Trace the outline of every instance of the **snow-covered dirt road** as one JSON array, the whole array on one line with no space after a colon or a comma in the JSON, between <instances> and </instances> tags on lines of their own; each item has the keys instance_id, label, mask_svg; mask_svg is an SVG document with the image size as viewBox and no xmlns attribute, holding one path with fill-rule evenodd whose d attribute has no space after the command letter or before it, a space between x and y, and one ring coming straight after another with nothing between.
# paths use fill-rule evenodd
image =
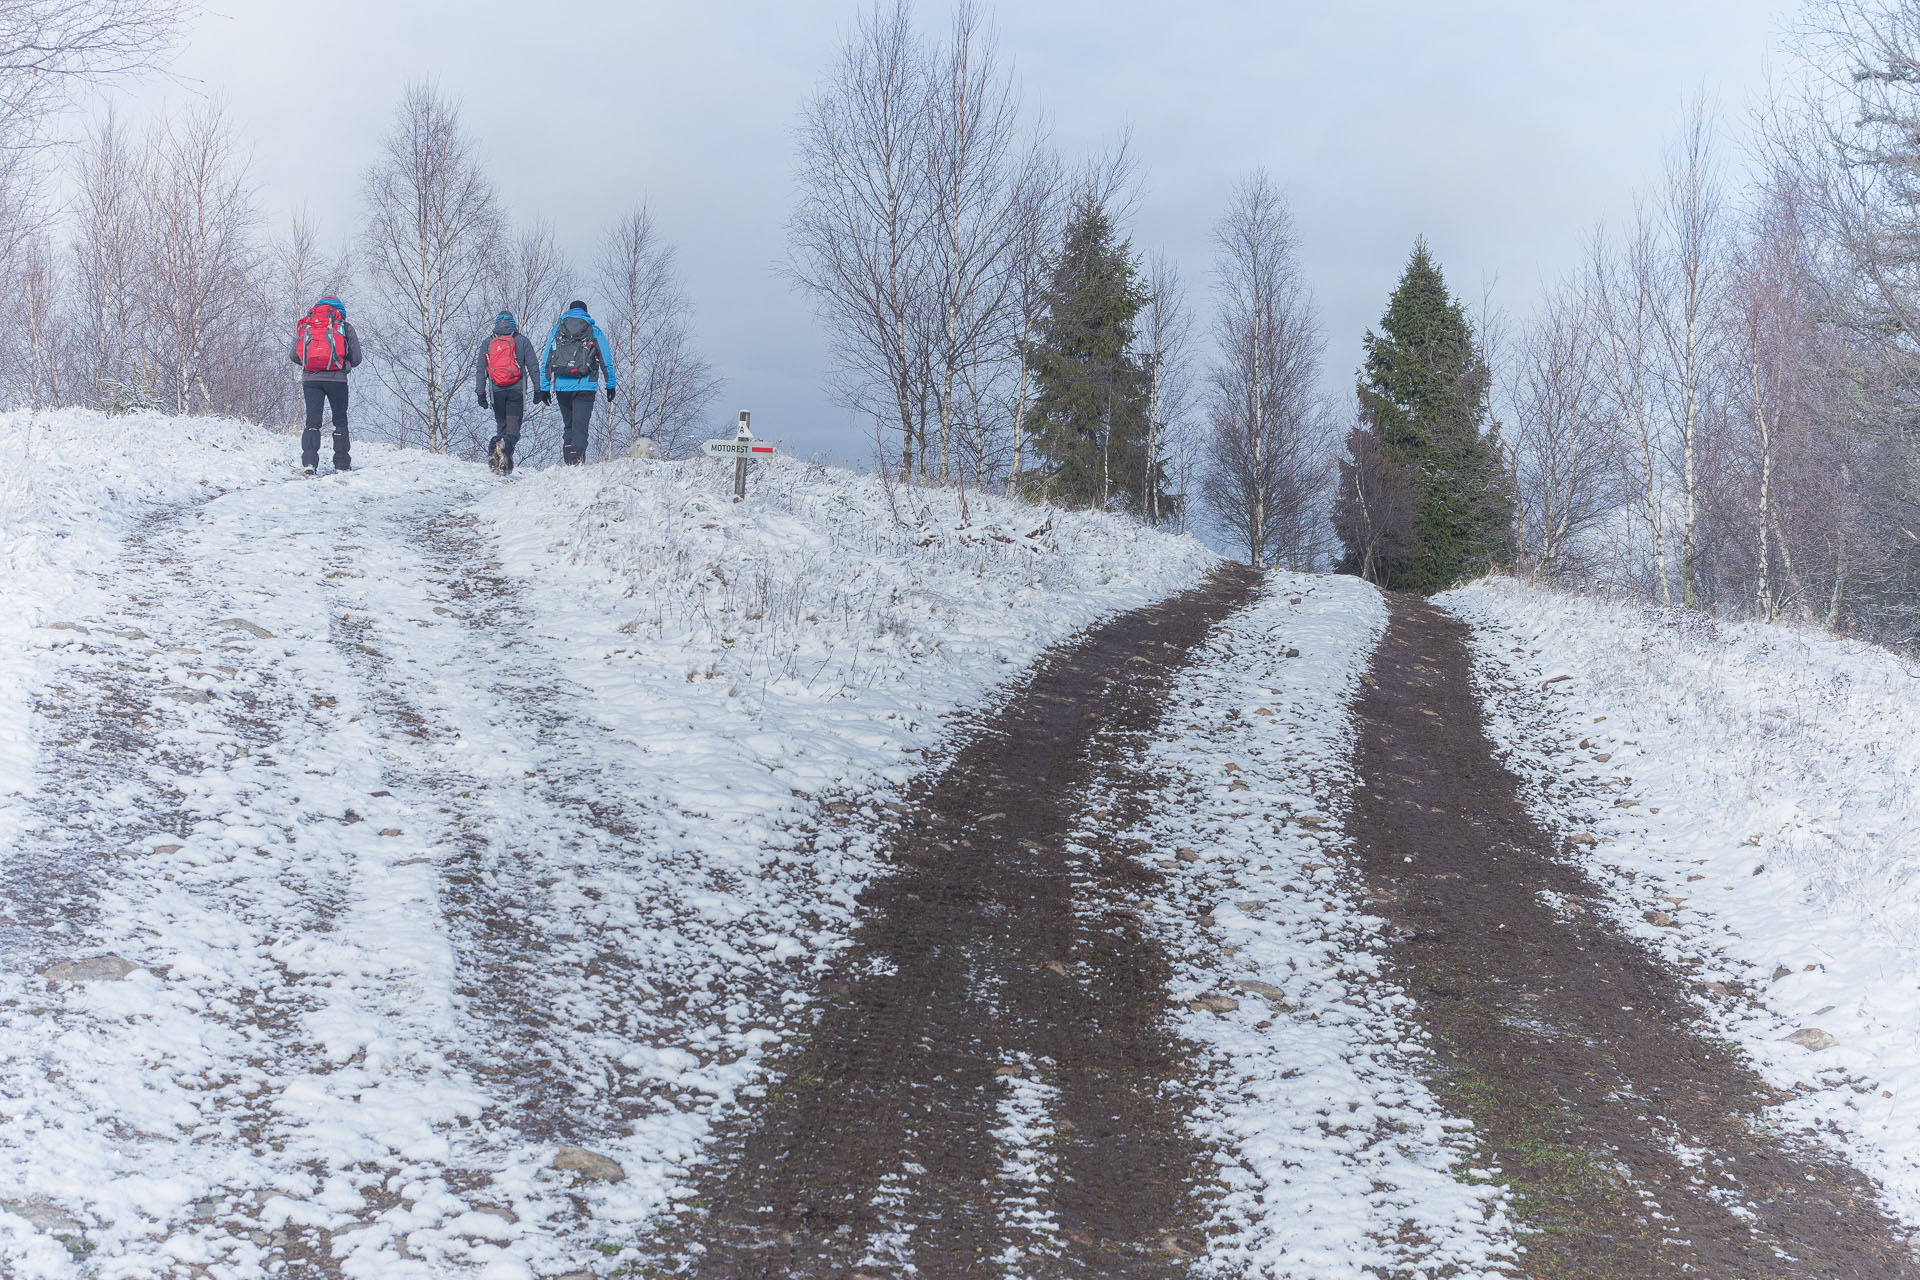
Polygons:
<instances>
[{"instance_id":1,"label":"snow-covered dirt road","mask_svg":"<svg viewBox=\"0 0 1920 1280\"><path fill-rule=\"evenodd\" d=\"M1561 718L1581 684L1512 640L1538 599L1456 596L1472 631L1348 578L1228 571L1196 544L1092 513L1049 512L787 463L762 467L752 502L731 504L724 467L622 463L496 480L468 463L373 447L354 476L293 478L283 440L225 423L0 415L0 449L31 464L0 477L0 1275L38 1280L695 1276L1417 1278L1691 1274L1766 1277L1911 1275L1912 1143L1894 1132L1910 983L1874 942L1819 932L1817 906L1759 892L1725 815L1684 795L1640 808L1612 753L1672 791L1693 766L1679 719L1588 749L1630 706ZM1758 986L1731 956L1680 951L1726 923L1684 885L1726 883L1727 922L1771 921L1782 956L1815 946L1836 971L1764 963L1780 999L1821 998L1851 1057L1764 1060L1765 1085L1721 1034L1779 1036L1760 1003L1729 1022L1714 1005ZM1831 815L1810 788L1775 841L1810 876L1818 839L1841 843L1867 880L1905 874L1874 834L1909 820L1900 754L1872 748L1852 794L1880 816ZM1911 921L1897 894L1873 918Z\"/></svg>"}]
</instances>

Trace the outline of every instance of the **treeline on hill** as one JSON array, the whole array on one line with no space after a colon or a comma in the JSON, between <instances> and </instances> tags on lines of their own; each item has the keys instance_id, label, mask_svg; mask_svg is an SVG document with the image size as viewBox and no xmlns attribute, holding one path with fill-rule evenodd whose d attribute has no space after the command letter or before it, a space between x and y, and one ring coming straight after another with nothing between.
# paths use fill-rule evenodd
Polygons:
<instances>
[{"instance_id":1,"label":"treeline on hill","mask_svg":"<svg viewBox=\"0 0 1920 1280\"><path fill-rule=\"evenodd\" d=\"M1755 164L1738 176L1723 169L1709 114L1693 109L1657 188L1638 197L1626 224L1593 229L1579 271L1551 285L1518 326L1494 312L1472 327L1418 250L1377 334L1369 335L1357 427L1350 433L1333 510L1346 568L1391 585L1426 591L1495 566L1668 605L1767 619L1789 616L1910 648L1920 641L1920 187L1920 1L1812 0L1798 25L1795 62L1756 121Z\"/></svg>"},{"instance_id":2,"label":"treeline on hill","mask_svg":"<svg viewBox=\"0 0 1920 1280\"><path fill-rule=\"evenodd\" d=\"M1258 171L1242 181L1216 227L1212 358L1204 360L1182 279L1165 254L1140 254L1123 230L1137 195L1134 166L1124 138L1105 155L1074 162L1062 156L1025 105L978 8L962 2L940 40L922 38L907 0L889 0L863 13L801 118L798 204L789 222L789 275L814 298L832 349L834 389L874 425L881 469L928 483L1001 487L1049 502L1129 512L1141 520L1185 529L1196 499L1254 563L1308 568L1329 554L1333 418L1315 389L1322 346L1289 212L1276 186Z\"/></svg>"},{"instance_id":3,"label":"treeline on hill","mask_svg":"<svg viewBox=\"0 0 1920 1280\"><path fill-rule=\"evenodd\" d=\"M478 458L495 428L472 394L474 359L499 310L511 311L538 345L572 296L587 296L615 351L623 395L595 416L592 456L623 454L639 436L652 438L667 457L687 453L718 382L691 342L689 301L668 246L643 204L612 220L585 270L568 260L551 225L515 225L502 206L456 104L425 85L408 90L361 181L359 235L329 251L309 218L297 215L279 236L267 232L238 127L219 106L198 106L135 131L111 112L95 119L75 146L0 150L4 266L15 307L0 343L0 382L12 403L235 416L282 427L300 420L297 376L289 362L293 319L320 295L343 297L370 356L355 391L357 434ZM140 32L139 15L167 6L114 5L96 42L108 39L114 20ZM46 3L40 30L57 35L84 24ZM528 432L533 462L553 448L554 431ZM50 196L61 179L72 198L57 207Z\"/></svg>"}]
</instances>

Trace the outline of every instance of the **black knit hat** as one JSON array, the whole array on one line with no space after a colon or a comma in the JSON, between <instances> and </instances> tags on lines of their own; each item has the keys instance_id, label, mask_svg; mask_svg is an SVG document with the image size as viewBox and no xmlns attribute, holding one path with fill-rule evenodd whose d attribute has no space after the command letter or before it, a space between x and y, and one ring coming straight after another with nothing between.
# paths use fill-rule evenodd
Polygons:
<instances>
[{"instance_id":1,"label":"black knit hat","mask_svg":"<svg viewBox=\"0 0 1920 1280\"><path fill-rule=\"evenodd\" d=\"M575 300L569 303L569 310L577 309L583 312L588 312L587 306L583 301Z\"/></svg>"}]
</instances>

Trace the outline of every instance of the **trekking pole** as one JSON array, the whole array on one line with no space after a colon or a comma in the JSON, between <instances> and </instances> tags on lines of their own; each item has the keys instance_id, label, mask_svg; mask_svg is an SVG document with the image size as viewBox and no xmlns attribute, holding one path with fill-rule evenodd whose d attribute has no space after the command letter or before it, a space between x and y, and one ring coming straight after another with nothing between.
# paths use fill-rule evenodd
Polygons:
<instances>
[{"instance_id":1,"label":"trekking pole","mask_svg":"<svg viewBox=\"0 0 1920 1280\"><path fill-rule=\"evenodd\" d=\"M747 455L743 449L735 460L734 493L734 503L741 502L746 494ZM744 410L739 413L736 441L743 445L751 439L751 433L749 425L750 413Z\"/></svg>"}]
</instances>

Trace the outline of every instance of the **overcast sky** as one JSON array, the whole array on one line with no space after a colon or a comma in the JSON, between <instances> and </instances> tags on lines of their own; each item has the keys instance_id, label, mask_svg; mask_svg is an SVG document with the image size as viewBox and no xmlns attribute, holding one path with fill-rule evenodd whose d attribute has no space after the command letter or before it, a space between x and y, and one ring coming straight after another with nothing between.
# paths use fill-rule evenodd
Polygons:
<instances>
[{"instance_id":1,"label":"overcast sky","mask_svg":"<svg viewBox=\"0 0 1920 1280\"><path fill-rule=\"evenodd\" d=\"M1347 384L1416 234L1425 233L1455 290L1474 304L1495 275L1506 306L1524 311L1541 281L1571 269L1584 231L1654 180L1689 95L1703 90L1726 114L1732 135L1764 83L1793 0L1275 0L1271 2L1032 0L995 11L1001 45L1067 154L1090 151L1130 124L1148 187L1131 229L1136 248L1173 254L1205 315L1211 227L1238 176L1263 165L1289 193L1326 336L1328 384ZM792 125L859 8L855 0L530 3L526 0L334 0L320 7L261 0L213 0L175 64L176 83L149 80L128 94L136 113L198 93L224 97L254 141L254 174L275 229L303 202L335 239L355 229L360 178L407 82L429 76L460 102L514 216L551 218L576 259L589 260L597 234L625 208L644 198L679 249L702 347L725 379L714 424L750 407L756 429L808 453L865 463L869 433L821 389L826 357L809 304L775 277L790 196ZM929 31L945 25L947 5L926 0L919 11ZM315 135L316 111L338 127Z\"/></svg>"}]
</instances>

